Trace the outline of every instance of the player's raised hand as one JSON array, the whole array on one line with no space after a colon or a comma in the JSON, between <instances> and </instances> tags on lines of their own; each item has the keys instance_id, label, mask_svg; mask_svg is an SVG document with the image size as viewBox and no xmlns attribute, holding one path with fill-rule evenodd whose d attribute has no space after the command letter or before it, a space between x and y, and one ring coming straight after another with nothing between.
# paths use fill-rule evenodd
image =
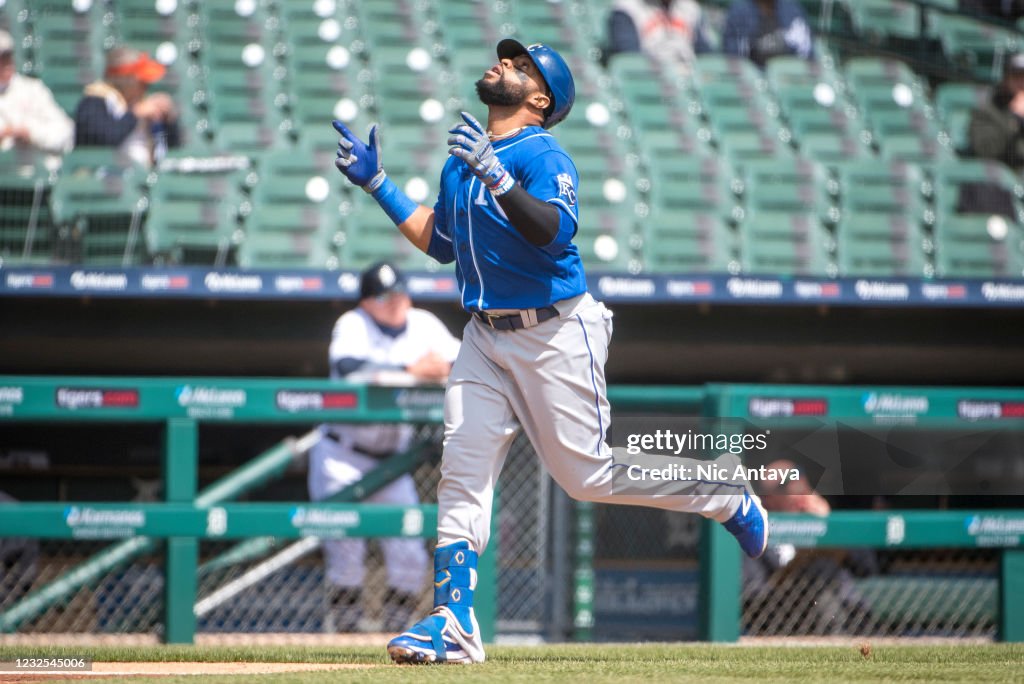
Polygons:
<instances>
[{"instance_id":1,"label":"player's raised hand","mask_svg":"<svg viewBox=\"0 0 1024 684\"><path fill-rule=\"evenodd\" d=\"M373 125L369 130L368 144L363 142L340 121L334 119L333 126L342 137L339 143L335 165L348 180L368 192L372 192L378 188L386 177L382 167L381 143L377 124Z\"/></svg>"},{"instance_id":2,"label":"player's raised hand","mask_svg":"<svg viewBox=\"0 0 1024 684\"><path fill-rule=\"evenodd\" d=\"M465 123L457 125L449 130L450 136L447 142L450 146L449 154L465 162L471 170L490 190L496 197L504 194L512 188L515 182L503 165L495 152L486 132L478 121L470 113L462 112L461 116Z\"/></svg>"}]
</instances>

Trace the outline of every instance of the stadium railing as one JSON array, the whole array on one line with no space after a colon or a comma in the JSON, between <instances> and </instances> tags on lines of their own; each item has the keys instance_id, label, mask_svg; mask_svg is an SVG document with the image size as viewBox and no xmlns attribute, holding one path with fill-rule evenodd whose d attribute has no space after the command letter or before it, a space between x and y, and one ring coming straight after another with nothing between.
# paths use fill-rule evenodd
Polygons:
<instances>
[{"instance_id":1,"label":"stadium railing","mask_svg":"<svg viewBox=\"0 0 1024 684\"><path fill-rule=\"evenodd\" d=\"M241 492L283 471L314 437L282 444L201 491L196 491L199 424L209 422L283 424L334 421L441 422L443 411L440 387L378 387L296 379L0 377L0 422L94 423L161 422L166 426L163 457L164 503L100 503L73 501L0 505L0 537L99 539L115 542L103 562L116 562L156 539L166 539L164 640L189 644L195 637L199 539L289 538L344 536L428 536L436 523L436 506L368 508L346 503L228 503ZM809 420L840 419L853 425L923 424L934 418L976 431L1020 425L1024 391L984 388L912 388L745 385L707 385L702 388L612 387L609 396L616 411L692 415L702 409L706 417L736 419L751 424L799 427ZM860 547L898 549L943 547L1000 549L999 638L1005 641L1024 641L1024 510L987 509L955 511L913 510L838 512L824 518L787 514L773 516L774 542L801 547ZM739 548L719 524L705 523L700 537L701 639L732 642L740 636L741 564ZM573 607L576 636L584 639L593 623L593 523L591 506L580 503L573 533L575 554ZM11 632L36 609L61 598L68 589L88 582L98 561L94 558L0 614L0 631ZM484 635L494 637L496 553L489 553L481 567L477 606Z\"/></svg>"}]
</instances>

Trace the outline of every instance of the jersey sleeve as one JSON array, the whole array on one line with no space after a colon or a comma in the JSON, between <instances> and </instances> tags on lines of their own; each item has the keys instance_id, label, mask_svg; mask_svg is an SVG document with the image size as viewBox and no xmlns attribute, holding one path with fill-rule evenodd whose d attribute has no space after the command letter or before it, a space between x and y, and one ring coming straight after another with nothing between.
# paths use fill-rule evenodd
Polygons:
<instances>
[{"instance_id":1,"label":"jersey sleeve","mask_svg":"<svg viewBox=\"0 0 1024 684\"><path fill-rule=\"evenodd\" d=\"M329 362L332 368L340 359L367 359L371 356L370 337L365 322L356 312L350 312L341 316L334 326L328 352Z\"/></svg>"},{"instance_id":2,"label":"jersey sleeve","mask_svg":"<svg viewBox=\"0 0 1024 684\"><path fill-rule=\"evenodd\" d=\"M556 206L559 210L559 229L553 241L542 248L549 253L557 255L563 251L569 244L576 231L578 223L578 211L576 190L579 181L576 167L568 155L557 149L550 149L540 154L528 158L523 168L519 170L518 181L532 196Z\"/></svg>"},{"instance_id":3,"label":"jersey sleeve","mask_svg":"<svg viewBox=\"0 0 1024 684\"><path fill-rule=\"evenodd\" d=\"M434 223L428 246L427 254L440 263L444 264L451 263L455 258L452 236L448 233L447 211L445 204L445 193L443 187L439 192L437 201L434 206Z\"/></svg>"}]
</instances>

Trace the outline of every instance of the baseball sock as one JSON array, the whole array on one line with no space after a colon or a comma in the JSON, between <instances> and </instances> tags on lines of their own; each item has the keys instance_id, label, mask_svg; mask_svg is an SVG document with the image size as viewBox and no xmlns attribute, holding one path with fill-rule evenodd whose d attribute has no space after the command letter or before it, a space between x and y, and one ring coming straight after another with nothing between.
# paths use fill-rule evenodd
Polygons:
<instances>
[{"instance_id":1,"label":"baseball sock","mask_svg":"<svg viewBox=\"0 0 1024 684\"><path fill-rule=\"evenodd\" d=\"M457 620L463 632L470 635L474 634L473 605L473 596L477 581L478 553L471 549L467 541L460 541L444 546L437 547L434 556L434 604L435 608L445 606Z\"/></svg>"}]
</instances>

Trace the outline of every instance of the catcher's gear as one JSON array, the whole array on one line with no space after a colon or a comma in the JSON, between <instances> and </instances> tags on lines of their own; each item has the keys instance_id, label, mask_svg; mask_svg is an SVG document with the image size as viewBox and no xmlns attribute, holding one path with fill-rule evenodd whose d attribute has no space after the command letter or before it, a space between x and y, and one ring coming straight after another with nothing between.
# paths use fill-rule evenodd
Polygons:
<instances>
[{"instance_id":1,"label":"catcher's gear","mask_svg":"<svg viewBox=\"0 0 1024 684\"><path fill-rule=\"evenodd\" d=\"M371 193L383 183L386 177L382 167L381 143L377 125L375 123L369 130L368 143L363 142L340 121L334 119L333 126L342 137L339 143L335 165L353 184L363 188L366 192Z\"/></svg>"},{"instance_id":2,"label":"catcher's gear","mask_svg":"<svg viewBox=\"0 0 1024 684\"><path fill-rule=\"evenodd\" d=\"M528 47L513 39L504 39L497 44L496 52L499 59L510 59L522 54L529 56L544 79L550 92L553 102L544 113L543 128L550 129L567 117L574 103L575 93L574 81L568 64L554 49L542 44L533 44Z\"/></svg>"},{"instance_id":3,"label":"catcher's gear","mask_svg":"<svg viewBox=\"0 0 1024 684\"><path fill-rule=\"evenodd\" d=\"M487 134L480 123L469 113L462 111L461 115L465 123L456 126L448 131L452 134L447 141L450 146L449 154L460 159L468 165L470 169L488 188L496 197L505 194L514 186L515 181L507 171L495 152Z\"/></svg>"}]
</instances>

